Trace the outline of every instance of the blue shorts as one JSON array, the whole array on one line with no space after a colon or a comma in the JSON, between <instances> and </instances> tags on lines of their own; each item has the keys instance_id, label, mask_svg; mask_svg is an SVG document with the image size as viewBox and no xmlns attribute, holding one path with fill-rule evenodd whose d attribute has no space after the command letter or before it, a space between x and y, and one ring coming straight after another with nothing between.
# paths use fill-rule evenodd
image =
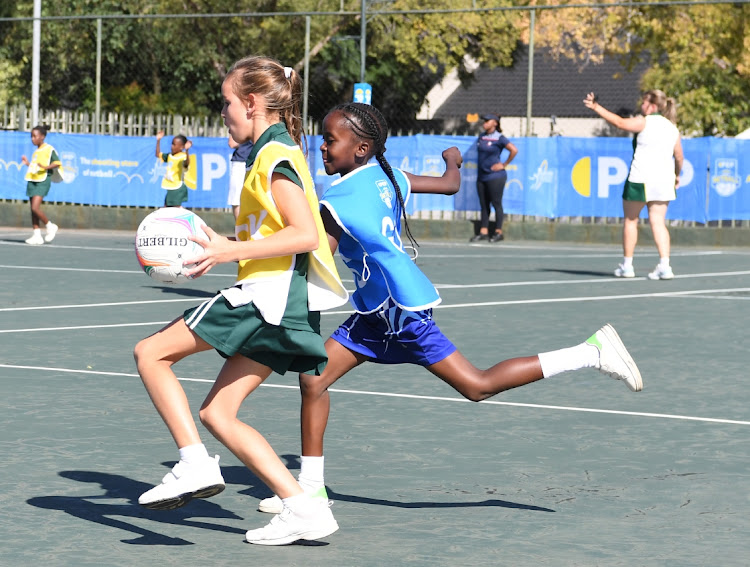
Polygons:
<instances>
[{"instance_id":1,"label":"blue shorts","mask_svg":"<svg viewBox=\"0 0 750 567\"><path fill-rule=\"evenodd\" d=\"M406 363L429 366L444 359L457 350L433 321L431 309L418 312L407 312L395 306L387 309L368 314L355 313L332 334L331 338L350 350L368 356L370 361L383 364L401 364Z\"/></svg>"}]
</instances>

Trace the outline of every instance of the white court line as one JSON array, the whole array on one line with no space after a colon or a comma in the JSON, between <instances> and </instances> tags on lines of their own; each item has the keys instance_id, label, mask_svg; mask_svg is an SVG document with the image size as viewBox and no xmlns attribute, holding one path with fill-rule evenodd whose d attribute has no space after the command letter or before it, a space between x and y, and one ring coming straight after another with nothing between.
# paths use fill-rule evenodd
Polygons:
<instances>
[{"instance_id":1,"label":"white court line","mask_svg":"<svg viewBox=\"0 0 750 567\"><path fill-rule=\"evenodd\" d=\"M190 298L172 299L149 300L120 302L92 303L90 304L72 304L66 305L44 306L22 307L6 308L0 308L0 312L26 311L77 308L104 307L153 304L181 302L197 302L201 298L195 297Z\"/></svg>"},{"instance_id":2,"label":"white court line","mask_svg":"<svg viewBox=\"0 0 750 567\"><path fill-rule=\"evenodd\" d=\"M647 281L649 278L645 277L632 278L602 277L589 279L571 280L547 280L515 282L499 282L479 284L434 284L436 288L441 289L485 288L542 285L571 284L592 283L630 282ZM674 279L686 279L716 277L728 277L746 275L750 275L750 271L734 271L730 272L714 272L676 275Z\"/></svg>"},{"instance_id":3,"label":"white court line","mask_svg":"<svg viewBox=\"0 0 750 567\"><path fill-rule=\"evenodd\" d=\"M719 295L701 295L697 294L692 296L693 298L702 299L711 299L726 300L735 301L739 300L741 301L746 300L750 300L750 297L742 297Z\"/></svg>"},{"instance_id":4,"label":"white court line","mask_svg":"<svg viewBox=\"0 0 750 567\"><path fill-rule=\"evenodd\" d=\"M485 400L477 403L483 404L538 409L543 409L639 417L645 417L737 425L750 425L750 421L735 420L645 412L638 412L577 407ZM460 398L379 392L329 388L329 392L358 395L389 397L418 400L469 403L476 403L464 398ZM0 364L0 368L98 375L107 376L132 377L140 377L134 373L111 372L16 365ZM277 388L299 390L298 386L271 384L264 384L260 387ZM177 377L181 381L207 383L212 384L215 380Z\"/></svg>"},{"instance_id":5,"label":"white court line","mask_svg":"<svg viewBox=\"0 0 750 567\"><path fill-rule=\"evenodd\" d=\"M434 259L449 258L476 259L482 258L511 259L515 260L524 258L524 255L501 256L497 254L426 254L420 253L417 260L424 258ZM616 254L603 252L600 253L584 252L573 254L530 254L526 256L534 259L559 258L574 259L597 258L617 258ZM728 253L724 251L702 251L697 252L671 253L670 258L715 255L722 255ZM658 257L658 253L639 253L637 257ZM516 250L523 251L527 247L518 246Z\"/></svg>"},{"instance_id":6,"label":"white court line","mask_svg":"<svg viewBox=\"0 0 750 567\"><path fill-rule=\"evenodd\" d=\"M133 248L121 248L105 247L83 246L63 245L47 243L42 249L71 249L104 251L127 252L133 253ZM24 242L16 242L4 241L1 245L18 246L29 246Z\"/></svg>"},{"instance_id":7,"label":"white court line","mask_svg":"<svg viewBox=\"0 0 750 567\"><path fill-rule=\"evenodd\" d=\"M523 300L516 300L438 305L434 309L466 308L510 305L581 302L662 297L681 297L712 293L749 292L750 288L726 288L724 289L712 289L650 293L622 295L575 297ZM110 324L38 328L0 330L0 334L7 333L72 330L126 327L157 325L165 325L172 321L160 321L136 323ZM323 311L320 315L349 315L355 311L350 310ZM164 300L168 302L177 300Z\"/></svg>"},{"instance_id":8,"label":"white court line","mask_svg":"<svg viewBox=\"0 0 750 567\"><path fill-rule=\"evenodd\" d=\"M604 283L616 281L621 282L629 282L642 281L647 278L634 278L630 279L614 278L597 278L584 280L551 280L516 282L493 283L483 284L434 284L437 289L449 289L509 287L540 285L563 285L583 283ZM98 307L106 307L163 303L180 302L195 302L199 299L195 298L133 301L125 302L109 302L103 303L36 306L0 308L0 312L26 311L75 308ZM742 271L738 272L720 272L679 275L675 278L729 277L740 275L750 275L750 271ZM736 291L745 291L744 287L732 290L718 290L719 292ZM493 305L501 305L507 303L483 303L476 306ZM336 311L322 313L350 313L350 311ZM679 293L700 293L696 292L667 292L668 294ZM713 290L702 290L703 293L715 292ZM344 282L353 283L353 280L342 280ZM659 294L647 294L644 296L650 296ZM443 309L451 306L442 306Z\"/></svg>"},{"instance_id":9,"label":"white court line","mask_svg":"<svg viewBox=\"0 0 750 567\"><path fill-rule=\"evenodd\" d=\"M501 246L489 246L485 244L478 244L444 241L424 241L420 243L420 248L456 248L485 251L489 254L481 255L496 257L496 252L507 250L531 251L538 250L574 251L585 254L582 250L610 252L602 255L607 257L616 256L619 252L622 246L616 245L607 246L582 244L583 245L550 245L549 243L533 244L513 244L506 241ZM44 249L56 248L67 249L117 251L133 253L133 247L103 247L76 245L63 245L56 242L45 245ZM708 255L740 253L739 249L732 248L722 250L700 251L680 250L672 252L672 257L679 256ZM1 239L4 233L0 233L0 245L15 246L28 246L25 242L5 240ZM29 233L19 230L6 235L21 237ZM639 256L658 256L653 252L639 252ZM438 254L430 257L443 257Z\"/></svg>"},{"instance_id":10,"label":"white court line","mask_svg":"<svg viewBox=\"0 0 750 567\"><path fill-rule=\"evenodd\" d=\"M173 321L170 320L166 321L159 321L136 323L106 324L57 327L36 328L16 329L12 329L0 330L0 334L9 333L38 332L51 331L66 331L92 329L116 328L125 327L150 326L157 325L161 326L166 325Z\"/></svg>"},{"instance_id":11,"label":"white court line","mask_svg":"<svg viewBox=\"0 0 750 567\"><path fill-rule=\"evenodd\" d=\"M750 291L750 288L729 288L727 289L695 290L664 292L657 292L640 294L597 296L557 298L522 300L513 300L505 301L439 305L432 309L437 309L467 307L478 307L527 304L556 303L598 301L661 297L674 297L710 293L718 293L741 292Z\"/></svg>"},{"instance_id":12,"label":"white court line","mask_svg":"<svg viewBox=\"0 0 750 567\"><path fill-rule=\"evenodd\" d=\"M23 266L13 265L0 265L0 268L5 269L26 269L52 271L92 272L106 274L143 274L143 270L120 270L106 269L84 268L58 267ZM234 273L230 274L208 273L200 277L206 277L206 276L230 278L235 275Z\"/></svg>"}]
</instances>

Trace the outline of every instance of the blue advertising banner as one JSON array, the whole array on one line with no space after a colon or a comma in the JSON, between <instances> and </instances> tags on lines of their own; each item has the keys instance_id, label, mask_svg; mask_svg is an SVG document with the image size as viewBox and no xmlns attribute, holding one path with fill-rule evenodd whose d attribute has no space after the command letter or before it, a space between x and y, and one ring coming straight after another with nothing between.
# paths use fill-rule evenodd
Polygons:
<instances>
[{"instance_id":1,"label":"blue advertising banner","mask_svg":"<svg viewBox=\"0 0 750 567\"><path fill-rule=\"evenodd\" d=\"M750 142L743 140L710 138L708 156L708 180L707 215L709 220L722 220L727 219L744 220L750 218Z\"/></svg>"},{"instance_id":2,"label":"blue advertising banner","mask_svg":"<svg viewBox=\"0 0 750 567\"><path fill-rule=\"evenodd\" d=\"M44 141L54 146L63 164L63 182L53 184L47 199L51 201L110 206L143 206L158 207L164 203L165 190L161 188L161 182L166 170L164 162L155 156L155 138L106 136L49 133ZM196 208L226 208L229 162L232 151L225 138L194 138L191 150L192 157L197 160L198 188L190 192L186 206ZM25 167L20 160L22 155L30 156L36 148L31 143L29 133L5 132L0 134L0 199L26 199ZM170 152L171 136L166 136L161 142L161 152Z\"/></svg>"},{"instance_id":3,"label":"blue advertising banner","mask_svg":"<svg viewBox=\"0 0 750 567\"><path fill-rule=\"evenodd\" d=\"M628 138L554 138L521 138L512 140L520 152L509 166L504 198L505 213L553 218L566 216L622 217L621 195L632 155L632 140ZM111 206L136 206L159 207L164 202L165 192L160 186L166 165L155 156L155 138L60 134L51 132L45 140L55 147L64 166L63 183L53 184L47 201ZM750 140L699 138L682 140L685 158L677 200L669 205L668 218L700 222L750 219ZM477 211L479 206L476 190L476 136L415 135L388 138L386 157L392 166L414 174L440 176L444 172L443 149L457 145L463 156L461 191L453 196L420 194L412 196L407 211ZM194 208L226 208L231 151L225 138L194 138L191 153L197 164L197 188L190 191L186 206ZM34 150L29 133L0 132L0 199L25 200L26 185L21 155L30 157ZM309 136L308 140L308 160L318 194L322 195L335 178L326 174L320 156L321 136ZM160 152L170 151L171 136L162 139Z\"/></svg>"},{"instance_id":4,"label":"blue advertising banner","mask_svg":"<svg viewBox=\"0 0 750 567\"><path fill-rule=\"evenodd\" d=\"M667 211L667 219L684 220L707 223L706 198L706 178L710 145L710 138L698 138L696 139L682 140L684 159L680 177L680 183L676 193L676 199L669 204Z\"/></svg>"},{"instance_id":5,"label":"blue advertising banner","mask_svg":"<svg viewBox=\"0 0 750 567\"><path fill-rule=\"evenodd\" d=\"M503 202L503 208L506 213L541 216L552 218L556 215L556 208L559 184L558 145L554 138L522 138L511 141L519 150L516 157L507 168L508 173ZM505 158L504 152L501 157Z\"/></svg>"}]
</instances>

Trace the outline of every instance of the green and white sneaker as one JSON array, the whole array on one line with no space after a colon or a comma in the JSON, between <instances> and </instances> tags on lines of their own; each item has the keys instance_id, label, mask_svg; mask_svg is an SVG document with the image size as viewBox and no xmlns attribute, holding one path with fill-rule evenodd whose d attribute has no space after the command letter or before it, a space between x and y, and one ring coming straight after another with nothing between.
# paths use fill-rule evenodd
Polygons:
<instances>
[{"instance_id":1,"label":"green and white sneaker","mask_svg":"<svg viewBox=\"0 0 750 567\"><path fill-rule=\"evenodd\" d=\"M280 514L283 510L283 503L280 497L274 494L274 496L261 500L258 505L258 510L265 513L276 514ZM328 500L327 493L325 487L311 489L307 489L303 485L303 490L311 496L315 498L323 498ZM328 501L330 507L333 503L332 501Z\"/></svg>"},{"instance_id":2,"label":"green and white sneaker","mask_svg":"<svg viewBox=\"0 0 750 567\"><path fill-rule=\"evenodd\" d=\"M265 527L246 532L246 541L253 544L260 545L275 546L289 544L299 540L315 540L323 538L337 531L339 527L329 507L329 503L327 499L305 495L308 500L304 507L304 515L298 511L293 511L287 507L283 507L282 512L274 517Z\"/></svg>"},{"instance_id":3,"label":"green and white sneaker","mask_svg":"<svg viewBox=\"0 0 750 567\"><path fill-rule=\"evenodd\" d=\"M600 329L585 342L596 347L600 352L599 362L596 367L599 371L616 379L624 381L633 392L641 391L643 387L642 378L637 366L615 330L611 325L607 324Z\"/></svg>"}]
</instances>

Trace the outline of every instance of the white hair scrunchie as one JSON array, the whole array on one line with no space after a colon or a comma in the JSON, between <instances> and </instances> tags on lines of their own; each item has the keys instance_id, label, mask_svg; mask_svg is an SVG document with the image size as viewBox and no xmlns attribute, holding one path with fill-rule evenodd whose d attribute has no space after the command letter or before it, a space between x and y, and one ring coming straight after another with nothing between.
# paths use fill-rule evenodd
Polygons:
<instances>
[{"instance_id":1,"label":"white hair scrunchie","mask_svg":"<svg viewBox=\"0 0 750 567\"><path fill-rule=\"evenodd\" d=\"M286 79L290 79L293 69L290 67L284 67L284 71L285 77Z\"/></svg>"}]
</instances>

